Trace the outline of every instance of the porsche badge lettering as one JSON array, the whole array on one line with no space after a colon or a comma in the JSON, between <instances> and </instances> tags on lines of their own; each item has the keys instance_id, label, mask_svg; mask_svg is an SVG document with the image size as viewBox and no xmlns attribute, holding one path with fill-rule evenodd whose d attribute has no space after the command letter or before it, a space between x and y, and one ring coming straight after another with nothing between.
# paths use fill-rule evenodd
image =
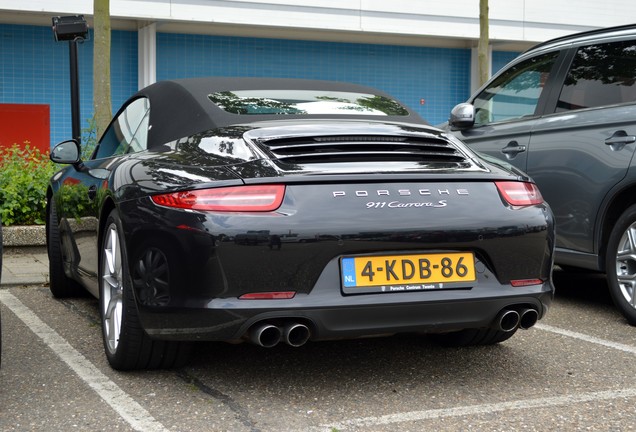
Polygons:
<instances>
[{"instance_id":1,"label":"porsche badge lettering","mask_svg":"<svg viewBox=\"0 0 636 432\"><path fill-rule=\"evenodd\" d=\"M352 196L366 198L374 196L399 196L403 197L412 196L433 196L468 195L470 194L468 190L464 188L455 189L443 188L438 189L419 189L415 190L405 189L399 189L396 191L392 191L385 189L373 190L357 190L353 192L339 191L333 191L332 194L334 198L349 196Z\"/></svg>"}]
</instances>

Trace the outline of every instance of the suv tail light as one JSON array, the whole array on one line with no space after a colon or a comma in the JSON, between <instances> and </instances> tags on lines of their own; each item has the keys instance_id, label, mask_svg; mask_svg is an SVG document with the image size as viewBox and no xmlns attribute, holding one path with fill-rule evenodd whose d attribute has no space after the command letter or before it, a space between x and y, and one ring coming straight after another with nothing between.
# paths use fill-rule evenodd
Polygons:
<instances>
[{"instance_id":1,"label":"suv tail light","mask_svg":"<svg viewBox=\"0 0 636 432\"><path fill-rule=\"evenodd\" d=\"M536 205L544 202L543 198L538 188L535 184L526 182L503 181L501 182L494 182L502 198L510 205L519 207Z\"/></svg>"},{"instance_id":2,"label":"suv tail light","mask_svg":"<svg viewBox=\"0 0 636 432\"><path fill-rule=\"evenodd\" d=\"M249 185L247 186L225 187L218 188L184 191L152 196L152 201L158 205L175 208L210 211L245 212L264 212L273 211L280 207L285 191L285 185Z\"/></svg>"}]
</instances>

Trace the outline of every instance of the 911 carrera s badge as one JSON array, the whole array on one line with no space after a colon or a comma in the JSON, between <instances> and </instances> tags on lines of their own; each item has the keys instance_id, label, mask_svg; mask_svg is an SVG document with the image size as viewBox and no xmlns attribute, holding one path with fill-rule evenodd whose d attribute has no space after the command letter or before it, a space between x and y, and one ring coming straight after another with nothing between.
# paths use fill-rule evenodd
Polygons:
<instances>
[{"instance_id":1,"label":"911 carrera s badge","mask_svg":"<svg viewBox=\"0 0 636 432\"><path fill-rule=\"evenodd\" d=\"M367 202L365 206L369 209L392 208L441 208L447 206L447 200L440 200L436 202L406 202L394 201L388 202L384 201L378 202Z\"/></svg>"}]
</instances>

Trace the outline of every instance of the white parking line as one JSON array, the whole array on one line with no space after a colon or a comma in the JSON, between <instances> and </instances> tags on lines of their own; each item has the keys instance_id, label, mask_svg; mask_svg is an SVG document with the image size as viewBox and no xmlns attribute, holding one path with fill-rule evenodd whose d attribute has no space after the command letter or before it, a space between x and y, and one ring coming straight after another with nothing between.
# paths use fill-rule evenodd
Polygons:
<instances>
[{"instance_id":1,"label":"white parking line","mask_svg":"<svg viewBox=\"0 0 636 432\"><path fill-rule=\"evenodd\" d=\"M546 331L565 336L600 345L617 350L623 351L629 353L636 355L636 347L606 340L587 335L580 333L554 327L544 324L536 324L535 328Z\"/></svg>"},{"instance_id":2,"label":"white parking line","mask_svg":"<svg viewBox=\"0 0 636 432\"><path fill-rule=\"evenodd\" d=\"M21 320L86 383L133 428L140 431L168 431L165 427L157 421L140 405L69 344L57 333L42 321L27 307L14 296L6 291L0 291L0 300ZM552 407L572 404L624 398L636 398L636 387L620 390L604 391L553 397L540 398L489 404L484 404L443 409L435 409L350 419L335 424L323 425L315 430L329 432L335 429L343 431L349 429L376 426L460 416L486 414L510 410L517 410ZM599 338L543 324L537 324L534 328L636 355L636 347L609 341Z\"/></svg>"},{"instance_id":3,"label":"white parking line","mask_svg":"<svg viewBox=\"0 0 636 432\"><path fill-rule=\"evenodd\" d=\"M113 382L79 352L74 349L71 345L14 296L3 289L0 293L0 300L23 322L85 382L134 429L140 431L168 431L165 427L151 416L145 409Z\"/></svg>"},{"instance_id":4,"label":"white parking line","mask_svg":"<svg viewBox=\"0 0 636 432\"><path fill-rule=\"evenodd\" d=\"M486 414L508 410L515 410L552 407L573 404L621 398L636 398L636 387L627 389L596 392L564 396L532 399L490 404L485 404L442 409L425 410L371 417L365 417L347 420L339 423L321 426L317 431L329 432L335 429L341 431L353 428L361 428L406 422L472 415ZM636 355L636 347L610 341L587 335L543 324L537 324L535 328L541 330L599 345Z\"/></svg>"},{"instance_id":5,"label":"white parking line","mask_svg":"<svg viewBox=\"0 0 636 432\"><path fill-rule=\"evenodd\" d=\"M341 431L353 428L360 428L405 422L427 420L448 417L456 417L470 415L488 414L501 411L553 407L557 406L621 398L631 398L636 397L636 388L606 391L555 397L541 398L507 402L491 404L484 404L444 409L418 411L373 417L367 417L348 420L340 423L321 426L320 431L328 432L335 429Z\"/></svg>"}]
</instances>

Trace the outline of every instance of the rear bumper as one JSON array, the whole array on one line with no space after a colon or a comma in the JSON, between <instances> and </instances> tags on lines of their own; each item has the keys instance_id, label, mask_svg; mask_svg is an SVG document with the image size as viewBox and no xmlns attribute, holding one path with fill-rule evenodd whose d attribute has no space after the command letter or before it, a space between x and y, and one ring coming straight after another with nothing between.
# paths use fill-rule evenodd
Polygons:
<instances>
[{"instance_id":1,"label":"rear bumper","mask_svg":"<svg viewBox=\"0 0 636 432\"><path fill-rule=\"evenodd\" d=\"M140 314L145 330L154 338L172 340L231 341L245 338L252 327L264 323L282 326L294 322L305 324L310 330L310 340L320 340L412 332L440 332L493 326L498 315L504 309L520 310L526 308L536 309L539 319L545 315L553 299L554 289L551 280L539 285L520 287L499 284L495 279L484 274L480 275L478 283L470 289L443 290L396 293L349 295L342 295L339 285L339 273L337 263L331 262L321 275L313 290L308 294L300 294L289 300L241 300L234 298L220 298L212 299L204 304L165 308L140 308Z\"/></svg>"},{"instance_id":2,"label":"rear bumper","mask_svg":"<svg viewBox=\"0 0 636 432\"><path fill-rule=\"evenodd\" d=\"M554 244L554 225L549 207L543 205L511 210L503 205L493 183L473 183L465 185L473 195L454 193L457 185L424 183L420 185L398 184L386 186L397 196L402 187L439 194L446 199L448 190L448 206L437 208L376 209L374 203L356 195L357 185L337 186L352 196L347 202L334 199L334 185L289 186L284 203L277 212L260 214L223 214L180 211L158 207L146 200L134 201L121 213L128 215L123 227L135 227L125 233L132 262L146 246L163 248L170 263L169 301L163 306L138 303L142 327L153 337L162 339L228 341L243 339L253 326L267 322L279 326L299 321L309 327L311 340L358 337L405 332L439 332L492 326L500 312L506 308L536 310L539 319L544 315L552 299L554 290L550 279ZM381 254L398 255L437 252L473 252L477 282L466 288L377 293L347 294L342 290L341 257ZM242 294L293 290L295 297L287 300L238 300ZM509 280L538 279L545 283L524 287L511 287ZM264 234L247 244L243 240L248 232ZM426 196L412 201L431 200Z\"/></svg>"}]
</instances>

